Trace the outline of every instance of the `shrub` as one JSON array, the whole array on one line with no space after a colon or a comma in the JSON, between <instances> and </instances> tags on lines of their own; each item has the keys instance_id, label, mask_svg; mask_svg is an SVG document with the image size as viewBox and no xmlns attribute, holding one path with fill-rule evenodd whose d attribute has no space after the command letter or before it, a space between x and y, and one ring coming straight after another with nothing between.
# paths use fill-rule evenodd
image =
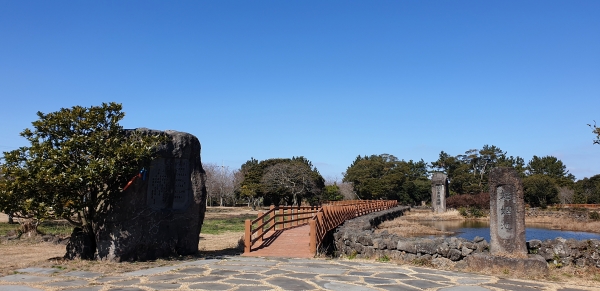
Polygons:
<instances>
[{"instance_id":1,"label":"shrub","mask_svg":"<svg viewBox=\"0 0 600 291\"><path fill-rule=\"evenodd\" d=\"M486 212L482 209L474 207L469 208L469 210L472 217L477 217L475 218L484 217L486 214Z\"/></svg>"},{"instance_id":2,"label":"shrub","mask_svg":"<svg viewBox=\"0 0 600 291\"><path fill-rule=\"evenodd\" d=\"M485 209L489 209L490 203L490 197L489 193L480 193L478 194L470 194L454 195L447 198L446 203L447 207L454 208L458 209L462 207L467 208L473 207L481 210Z\"/></svg>"},{"instance_id":3,"label":"shrub","mask_svg":"<svg viewBox=\"0 0 600 291\"><path fill-rule=\"evenodd\" d=\"M466 217L468 217L469 214L468 213L467 208L463 207L459 207L458 210L461 216Z\"/></svg>"},{"instance_id":4,"label":"shrub","mask_svg":"<svg viewBox=\"0 0 600 291\"><path fill-rule=\"evenodd\" d=\"M377 260L377 261L382 262L389 262L390 260L390 258L386 255L384 255L380 257Z\"/></svg>"},{"instance_id":5,"label":"shrub","mask_svg":"<svg viewBox=\"0 0 600 291\"><path fill-rule=\"evenodd\" d=\"M596 221L600 220L600 213L593 211L592 210L589 214L589 218Z\"/></svg>"}]
</instances>

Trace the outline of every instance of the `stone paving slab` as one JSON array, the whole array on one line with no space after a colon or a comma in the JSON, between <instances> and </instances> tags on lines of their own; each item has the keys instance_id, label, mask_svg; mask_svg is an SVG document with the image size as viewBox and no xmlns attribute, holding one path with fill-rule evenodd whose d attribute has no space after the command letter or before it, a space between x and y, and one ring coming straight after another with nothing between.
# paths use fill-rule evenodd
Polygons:
<instances>
[{"instance_id":1,"label":"stone paving slab","mask_svg":"<svg viewBox=\"0 0 600 291\"><path fill-rule=\"evenodd\" d=\"M50 275L55 273L59 273L61 270L54 268L37 268L33 267L31 268L27 268L15 270L20 273L28 273L43 274Z\"/></svg>"},{"instance_id":2,"label":"stone paving slab","mask_svg":"<svg viewBox=\"0 0 600 291\"><path fill-rule=\"evenodd\" d=\"M456 287L443 288L438 291L489 291L490 289L485 288L478 286L454 286Z\"/></svg>"},{"instance_id":3,"label":"stone paving slab","mask_svg":"<svg viewBox=\"0 0 600 291\"><path fill-rule=\"evenodd\" d=\"M0 291L44 291L41 289L33 288L25 286L6 285L0 285Z\"/></svg>"},{"instance_id":4,"label":"stone paving slab","mask_svg":"<svg viewBox=\"0 0 600 291\"><path fill-rule=\"evenodd\" d=\"M279 259L250 257L225 257L218 259L197 260L186 262L174 262L172 266L166 266L121 273L101 273L82 271L69 271L56 268L31 268L21 269L21 273L0 277L0 291L36 291L45 290L78 291L197 290L226 290L230 291L261 290L319 290L352 291L390 290L411 291L421 290L434 291L495 291L504 290L527 291L583 291L600 290L600 288L584 287L548 282L526 280L504 279L492 276L446 271L387 263L370 263L340 260Z\"/></svg>"},{"instance_id":5,"label":"stone paving slab","mask_svg":"<svg viewBox=\"0 0 600 291\"><path fill-rule=\"evenodd\" d=\"M377 285L376 287L384 290L393 291L413 291L422 290L412 287L404 286L406 285L392 284L394 285Z\"/></svg>"},{"instance_id":6,"label":"stone paving slab","mask_svg":"<svg viewBox=\"0 0 600 291\"><path fill-rule=\"evenodd\" d=\"M10 275L3 277L0 278L0 281L9 282L34 283L48 282L53 280L52 278L43 276L39 276L23 274L13 274L15 275Z\"/></svg>"},{"instance_id":7,"label":"stone paving slab","mask_svg":"<svg viewBox=\"0 0 600 291\"><path fill-rule=\"evenodd\" d=\"M66 289L69 291L99 291L104 287L100 286L95 286L91 287L87 287L72 289Z\"/></svg>"},{"instance_id":8,"label":"stone paving slab","mask_svg":"<svg viewBox=\"0 0 600 291\"><path fill-rule=\"evenodd\" d=\"M146 269L125 273L124 272L123 276L145 276L157 274L167 272L173 270L177 268L176 266L170 266L166 267L159 267Z\"/></svg>"},{"instance_id":9,"label":"stone paving slab","mask_svg":"<svg viewBox=\"0 0 600 291\"><path fill-rule=\"evenodd\" d=\"M142 285L156 290L169 290L178 289L181 285L182 284L174 283L150 283Z\"/></svg>"},{"instance_id":10,"label":"stone paving slab","mask_svg":"<svg viewBox=\"0 0 600 291\"><path fill-rule=\"evenodd\" d=\"M79 271L71 271L73 272L64 273L65 276L77 277L82 278L95 278L100 277L104 274L100 273L93 272Z\"/></svg>"},{"instance_id":11,"label":"stone paving slab","mask_svg":"<svg viewBox=\"0 0 600 291\"><path fill-rule=\"evenodd\" d=\"M379 290L369 287L359 286L346 284L337 282L331 282L324 284L324 286L323 287L329 290L340 291L377 291Z\"/></svg>"},{"instance_id":12,"label":"stone paving slab","mask_svg":"<svg viewBox=\"0 0 600 291\"><path fill-rule=\"evenodd\" d=\"M56 287L76 287L88 285L90 283L86 280L66 280L68 281L63 281L53 282L45 284L45 286Z\"/></svg>"}]
</instances>

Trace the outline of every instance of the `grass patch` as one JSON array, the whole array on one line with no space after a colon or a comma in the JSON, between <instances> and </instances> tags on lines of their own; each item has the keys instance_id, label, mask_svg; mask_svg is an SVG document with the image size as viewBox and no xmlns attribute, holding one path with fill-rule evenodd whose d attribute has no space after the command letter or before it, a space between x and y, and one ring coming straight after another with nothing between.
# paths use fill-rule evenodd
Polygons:
<instances>
[{"instance_id":1,"label":"grass patch","mask_svg":"<svg viewBox=\"0 0 600 291\"><path fill-rule=\"evenodd\" d=\"M349 256L348 255L348 259L352 260L356 258L357 254L356 250L353 250Z\"/></svg>"},{"instance_id":2,"label":"grass patch","mask_svg":"<svg viewBox=\"0 0 600 291\"><path fill-rule=\"evenodd\" d=\"M244 223L246 219L256 219L256 215L239 215L231 217L223 218L208 218L204 220L201 233L210 234L221 234L227 232L244 232Z\"/></svg>"},{"instance_id":3,"label":"grass patch","mask_svg":"<svg viewBox=\"0 0 600 291\"><path fill-rule=\"evenodd\" d=\"M19 225L17 224L10 224L6 222L0 222L0 236L4 236L8 234L6 233L13 231L17 231L19 227Z\"/></svg>"},{"instance_id":4,"label":"grass patch","mask_svg":"<svg viewBox=\"0 0 600 291\"><path fill-rule=\"evenodd\" d=\"M411 261L411 262L413 265L427 267L433 267L432 261L429 259L422 258L418 258Z\"/></svg>"},{"instance_id":5,"label":"grass patch","mask_svg":"<svg viewBox=\"0 0 600 291\"><path fill-rule=\"evenodd\" d=\"M386 255L384 255L380 257L377 260L377 261L382 262L390 262L390 258Z\"/></svg>"},{"instance_id":6,"label":"grass patch","mask_svg":"<svg viewBox=\"0 0 600 291\"><path fill-rule=\"evenodd\" d=\"M72 225L65 221L43 221L38 227L38 231L44 234L56 235L63 236L67 236L71 234L73 229ZM10 224L6 222L0 222L0 236L6 236L10 232L18 232L20 227L19 223L15 224Z\"/></svg>"},{"instance_id":7,"label":"grass patch","mask_svg":"<svg viewBox=\"0 0 600 291\"><path fill-rule=\"evenodd\" d=\"M44 221L38 226L38 230L41 232L45 234L57 235L62 236L70 236L73 230L74 226L69 223L66 221Z\"/></svg>"}]
</instances>

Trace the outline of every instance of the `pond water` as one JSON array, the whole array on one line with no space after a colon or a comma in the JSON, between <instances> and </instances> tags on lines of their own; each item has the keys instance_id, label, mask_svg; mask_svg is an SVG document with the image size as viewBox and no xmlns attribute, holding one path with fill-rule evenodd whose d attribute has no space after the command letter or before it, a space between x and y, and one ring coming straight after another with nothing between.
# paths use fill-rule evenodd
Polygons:
<instances>
[{"instance_id":1,"label":"pond water","mask_svg":"<svg viewBox=\"0 0 600 291\"><path fill-rule=\"evenodd\" d=\"M419 223L424 225L431 226L443 231L448 231L457 233L454 236L472 240L477 236L484 237L489 243L490 237L489 222L485 221L420 221ZM571 231L566 231L550 229L544 224L526 224L526 240L538 239L543 241L547 239L553 239L560 237L567 239L573 238L577 240L596 239L600 239L600 233L594 233Z\"/></svg>"}]
</instances>

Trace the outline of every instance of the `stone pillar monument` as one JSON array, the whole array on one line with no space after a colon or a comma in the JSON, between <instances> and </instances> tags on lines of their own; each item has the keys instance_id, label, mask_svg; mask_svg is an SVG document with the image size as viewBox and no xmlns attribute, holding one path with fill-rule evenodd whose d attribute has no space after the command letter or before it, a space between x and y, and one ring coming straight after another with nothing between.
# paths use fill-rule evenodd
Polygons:
<instances>
[{"instance_id":1,"label":"stone pillar monument","mask_svg":"<svg viewBox=\"0 0 600 291\"><path fill-rule=\"evenodd\" d=\"M515 169L511 168L500 167L492 169L489 175L490 209L490 235L491 239L490 248L491 255L504 255L523 256L527 255L527 250L525 236L525 221L524 194L522 182Z\"/></svg>"},{"instance_id":2,"label":"stone pillar monument","mask_svg":"<svg viewBox=\"0 0 600 291\"><path fill-rule=\"evenodd\" d=\"M532 254L528 255L525 237L525 226L524 193L521 180L515 169L502 167L491 169L489 176L490 208L490 253L479 253L468 256L465 260L468 270L483 272L503 270L508 270L533 276L546 276L548 272L548 266L544 258L539 255Z\"/></svg>"},{"instance_id":3,"label":"stone pillar monument","mask_svg":"<svg viewBox=\"0 0 600 291\"><path fill-rule=\"evenodd\" d=\"M431 199L433 208L435 213L442 213L446 211L446 199L448 192L448 182L447 175L443 173L437 172L432 175L432 194Z\"/></svg>"}]
</instances>

